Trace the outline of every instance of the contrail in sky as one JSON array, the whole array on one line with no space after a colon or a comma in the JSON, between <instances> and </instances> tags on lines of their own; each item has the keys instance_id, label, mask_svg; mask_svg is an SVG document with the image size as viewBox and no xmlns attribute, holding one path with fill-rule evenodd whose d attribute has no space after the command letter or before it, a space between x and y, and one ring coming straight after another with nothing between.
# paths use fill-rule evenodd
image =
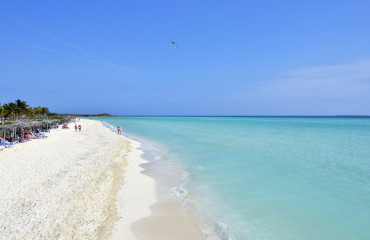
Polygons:
<instances>
[{"instance_id":1,"label":"contrail in sky","mask_svg":"<svg viewBox=\"0 0 370 240\"><path fill-rule=\"evenodd\" d=\"M105 59L98 56L86 50L75 44L58 37L54 34L43 30L38 26L24 21L19 18L15 19L13 15L10 20L14 22L31 30L35 31L44 36L52 40L54 40L66 46L74 49L88 56L88 58L76 56L76 55L66 53L54 50L50 48L35 44L29 44L20 42L22 41L14 40L14 41L18 42L30 47L42 50L52 53L72 57L80 60L87 61L93 63L111 67L116 69L128 71L135 71L135 70L119 66L110 62Z\"/></svg>"},{"instance_id":2,"label":"contrail in sky","mask_svg":"<svg viewBox=\"0 0 370 240\"><path fill-rule=\"evenodd\" d=\"M55 40L65 45L75 49L82 53L83 53L95 59L96 60L90 60L90 62L97 63L103 65L109 66L120 70L132 71L132 69L125 68L112 63L80 47L76 45L65 40L55 36L56 35L51 35L47 33L43 32L41 32L43 35ZM68 56L72 56L74 55L65 54L64 55ZM80 58L81 60L87 58Z\"/></svg>"},{"instance_id":3,"label":"contrail in sky","mask_svg":"<svg viewBox=\"0 0 370 240\"><path fill-rule=\"evenodd\" d=\"M27 46L38 49L53 53L54 53L66 56L73 57L73 58L81 60L86 61L93 63L102 64L101 62L92 60L87 58L85 58L70 54L61 52L59 51L42 46L33 44L24 44Z\"/></svg>"},{"instance_id":4,"label":"contrail in sky","mask_svg":"<svg viewBox=\"0 0 370 240\"><path fill-rule=\"evenodd\" d=\"M47 35L52 38L61 43L67 46L69 46L81 52L98 60L104 62L108 62L108 61L89 52L74 44L62 39L58 37L49 35L50 34L45 33L45 35Z\"/></svg>"},{"instance_id":5,"label":"contrail in sky","mask_svg":"<svg viewBox=\"0 0 370 240\"><path fill-rule=\"evenodd\" d=\"M96 59L99 62L105 65L117 68L117 69L128 70L112 63L82 48L78 46L77 45L60 38L61 37L57 37L55 34L51 34L43 31L38 31L43 35L55 40L65 45L75 49L91 57Z\"/></svg>"}]
</instances>

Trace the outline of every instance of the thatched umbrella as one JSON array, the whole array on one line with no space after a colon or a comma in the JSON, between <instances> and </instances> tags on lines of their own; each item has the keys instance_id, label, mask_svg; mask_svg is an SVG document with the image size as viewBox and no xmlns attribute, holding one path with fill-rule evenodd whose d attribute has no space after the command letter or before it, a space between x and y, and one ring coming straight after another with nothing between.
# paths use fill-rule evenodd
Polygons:
<instances>
[{"instance_id":1,"label":"thatched umbrella","mask_svg":"<svg viewBox=\"0 0 370 240\"><path fill-rule=\"evenodd\" d=\"M12 125L2 125L0 126L0 130L4 131L3 132L3 136L5 141L6 133L7 131L12 132L10 131L14 130L14 124L10 124Z\"/></svg>"},{"instance_id":2,"label":"thatched umbrella","mask_svg":"<svg viewBox=\"0 0 370 240\"><path fill-rule=\"evenodd\" d=\"M69 116L63 119L57 119L49 120L51 119L41 121L21 122L13 123L15 124L4 125L0 125L0 129L3 133L5 140L6 132L10 132L12 137L16 137L17 133L17 131L22 132L23 129L29 129L31 130L42 127L43 129L46 125L46 129L49 129L49 126L55 125L59 125L72 120L74 117Z\"/></svg>"}]
</instances>

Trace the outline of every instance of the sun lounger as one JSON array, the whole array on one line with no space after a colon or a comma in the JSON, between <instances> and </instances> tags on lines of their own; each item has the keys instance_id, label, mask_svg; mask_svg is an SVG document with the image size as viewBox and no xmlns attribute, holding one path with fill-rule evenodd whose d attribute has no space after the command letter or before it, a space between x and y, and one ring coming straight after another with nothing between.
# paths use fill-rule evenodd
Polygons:
<instances>
[{"instance_id":1,"label":"sun lounger","mask_svg":"<svg viewBox=\"0 0 370 240\"><path fill-rule=\"evenodd\" d=\"M5 146L9 148L14 146L16 144L13 142L5 142Z\"/></svg>"},{"instance_id":2,"label":"sun lounger","mask_svg":"<svg viewBox=\"0 0 370 240\"><path fill-rule=\"evenodd\" d=\"M0 146L7 148L13 147L15 144L14 142L2 141L0 141Z\"/></svg>"}]
</instances>

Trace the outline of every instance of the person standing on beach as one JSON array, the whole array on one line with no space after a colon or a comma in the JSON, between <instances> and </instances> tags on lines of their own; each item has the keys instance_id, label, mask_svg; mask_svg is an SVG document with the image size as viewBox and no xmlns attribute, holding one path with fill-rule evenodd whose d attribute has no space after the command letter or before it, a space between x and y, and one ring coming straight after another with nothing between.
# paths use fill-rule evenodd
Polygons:
<instances>
[{"instance_id":1,"label":"person standing on beach","mask_svg":"<svg viewBox=\"0 0 370 240\"><path fill-rule=\"evenodd\" d=\"M79 123L78 127L80 133L81 131L81 125Z\"/></svg>"},{"instance_id":2,"label":"person standing on beach","mask_svg":"<svg viewBox=\"0 0 370 240\"><path fill-rule=\"evenodd\" d=\"M75 132L77 132L77 124L75 124Z\"/></svg>"},{"instance_id":3,"label":"person standing on beach","mask_svg":"<svg viewBox=\"0 0 370 240\"><path fill-rule=\"evenodd\" d=\"M119 135L121 135L121 130L123 129L119 126L118 125L117 130Z\"/></svg>"},{"instance_id":4,"label":"person standing on beach","mask_svg":"<svg viewBox=\"0 0 370 240\"><path fill-rule=\"evenodd\" d=\"M23 127L21 130L21 143L24 143L24 135L25 133Z\"/></svg>"}]
</instances>

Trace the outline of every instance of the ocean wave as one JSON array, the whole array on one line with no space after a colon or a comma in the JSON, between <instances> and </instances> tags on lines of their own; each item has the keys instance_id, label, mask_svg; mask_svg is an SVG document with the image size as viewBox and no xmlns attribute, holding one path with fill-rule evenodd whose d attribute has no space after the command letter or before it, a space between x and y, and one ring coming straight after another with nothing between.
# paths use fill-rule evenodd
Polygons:
<instances>
[{"instance_id":1,"label":"ocean wave","mask_svg":"<svg viewBox=\"0 0 370 240\"><path fill-rule=\"evenodd\" d=\"M189 193L186 189L185 187L181 186L176 186L178 187L174 187L170 189L170 192L182 201L182 202L185 201Z\"/></svg>"},{"instance_id":2,"label":"ocean wave","mask_svg":"<svg viewBox=\"0 0 370 240\"><path fill-rule=\"evenodd\" d=\"M184 171L181 178L182 182L185 183L189 181L189 177L190 173L186 171Z\"/></svg>"},{"instance_id":3,"label":"ocean wave","mask_svg":"<svg viewBox=\"0 0 370 240\"><path fill-rule=\"evenodd\" d=\"M228 228L227 224L220 222L215 222L211 221L209 217L207 217L200 212L197 208L195 204L190 197L190 193L186 187L186 183L190 181L190 172L184 171L181 178L182 182L182 185L177 186L170 189L170 193L179 199L183 207L188 210L191 215L201 231L207 235L206 240L236 240L236 239Z\"/></svg>"},{"instance_id":4,"label":"ocean wave","mask_svg":"<svg viewBox=\"0 0 370 240\"><path fill-rule=\"evenodd\" d=\"M101 122L103 126L104 126L110 130L115 133L117 132L117 128L114 126L102 120Z\"/></svg>"}]
</instances>

